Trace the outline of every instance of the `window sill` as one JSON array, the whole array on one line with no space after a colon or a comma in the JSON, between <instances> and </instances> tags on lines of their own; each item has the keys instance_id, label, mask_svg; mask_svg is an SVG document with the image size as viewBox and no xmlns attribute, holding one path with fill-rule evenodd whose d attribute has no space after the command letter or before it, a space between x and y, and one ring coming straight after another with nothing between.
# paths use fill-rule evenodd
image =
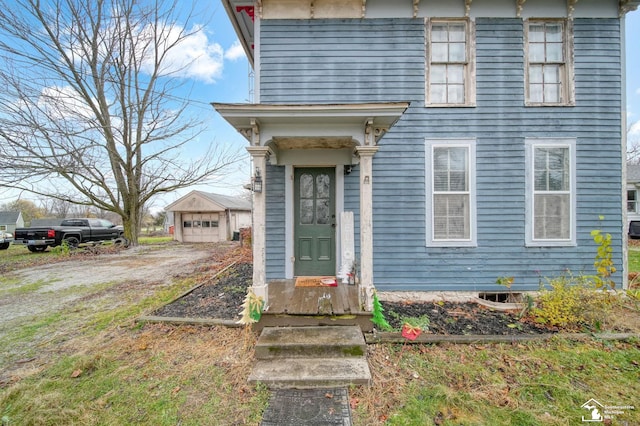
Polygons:
<instances>
[{"instance_id":1,"label":"window sill","mask_svg":"<svg viewBox=\"0 0 640 426\"><path fill-rule=\"evenodd\" d=\"M573 107L575 106L575 102L565 103L539 103L525 102L525 107Z\"/></svg>"},{"instance_id":2,"label":"window sill","mask_svg":"<svg viewBox=\"0 0 640 426\"><path fill-rule=\"evenodd\" d=\"M425 103L425 107L428 108L475 108L476 104L474 103L460 104L433 104Z\"/></svg>"},{"instance_id":3,"label":"window sill","mask_svg":"<svg viewBox=\"0 0 640 426\"><path fill-rule=\"evenodd\" d=\"M427 243L426 247L429 248L476 248L478 244L474 241L432 241Z\"/></svg>"},{"instance_id":4,"label":"window sill","mask_svg":"<svg viewBox=\"0 0 640 426\"><path fill-rule=\"evenodd\" d=\"M542 248L563 247L576 247L576 241L566 241L568 240L556 241L550 240L548 241L532 241L526 242L525 247L530 248L528 247L535 248Z\"/></svg>"}]
</instances>

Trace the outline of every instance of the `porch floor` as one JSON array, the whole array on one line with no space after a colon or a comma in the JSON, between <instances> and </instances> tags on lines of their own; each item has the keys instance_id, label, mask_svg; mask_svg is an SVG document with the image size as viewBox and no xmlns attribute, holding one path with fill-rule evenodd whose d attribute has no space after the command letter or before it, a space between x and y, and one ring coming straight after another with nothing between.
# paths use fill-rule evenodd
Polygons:
<instances>
[{"instance_id":1,"label":"porch floor","mask_svg":"<svg viewBox=\"0 0 640 426\"><path fill-rule=\"evenodd\" d=\"M323 297L330 300L331 314L336 316L367 313L360 308L358 293L358 286L341 284L336 287L295 287L295 280L277 280L269 282L268 289L268 307L265 313L274 314L303 315L310 315L327 314L326 307L319 307L319 299Z\"/></svg>"}]
</instances>

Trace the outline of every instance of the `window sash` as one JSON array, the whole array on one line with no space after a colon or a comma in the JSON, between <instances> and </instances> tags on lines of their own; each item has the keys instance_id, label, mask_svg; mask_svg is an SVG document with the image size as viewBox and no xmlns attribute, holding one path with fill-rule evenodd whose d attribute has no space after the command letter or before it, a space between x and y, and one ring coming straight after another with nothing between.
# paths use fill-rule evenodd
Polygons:
<instances>
[{"instance_id":1,"label":"window sash","mask_svg":"<svg viewBox=\"0 0 640 426\"><path fill-rule=\"evenodd\" d=\"M469 241L471 237L471 198L469 177L470 169L470 146L461 146L433 145L432 150L431 162L432 218L432 241Z\"/></svg>"},{"instance_id":2,"label":"window sash","mask_svg":"<svg viewBox=\"0 0 640 426\"><path fill-rule=\"evenodd\" d=\"M552 140L528 140L528 182L527 187L529 203L527 223L527 244L536 246L575 244L575 140Z\"/></svg>"},{"instance_id":3,"label":"window sash","mask_svg":"<svg viewBox=\"0 0 640 426\"><path fill-rule=\"evenodd\" d=\"M469 103L468 85L470 84L469 70L470 44L469 25L467 21L431 21L429 33L427 103L437 105L464 105Z\"/></svg>"},{"instance_id":4,"label":"window sash","mask_svg":"<svg viewBox=\"0 0 640 426\"><path fill-rule=\"evenodd\" d=\"M534 104L566 104L570 102L568 68L568 53L566 33L567 25L561 21L529 21L527 25L527 69L526 73L527 79L527 102Z\"/></svg>"}]
</instances>

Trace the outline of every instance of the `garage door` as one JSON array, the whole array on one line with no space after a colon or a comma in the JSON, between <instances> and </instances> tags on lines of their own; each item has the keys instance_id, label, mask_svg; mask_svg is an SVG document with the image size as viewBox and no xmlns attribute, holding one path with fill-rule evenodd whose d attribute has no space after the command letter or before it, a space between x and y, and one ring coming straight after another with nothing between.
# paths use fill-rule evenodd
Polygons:
<instances>
[{"instance_id":1,"label":"garage door","mask_svg":"<svg viewBox=\"0 0 640 426\"><path fill-rule=\"evenodd\" d=\"M219 213L210 213L188 214L182 214L183 242L215 242L219 241Z\"/></svg>"}]
</instances>

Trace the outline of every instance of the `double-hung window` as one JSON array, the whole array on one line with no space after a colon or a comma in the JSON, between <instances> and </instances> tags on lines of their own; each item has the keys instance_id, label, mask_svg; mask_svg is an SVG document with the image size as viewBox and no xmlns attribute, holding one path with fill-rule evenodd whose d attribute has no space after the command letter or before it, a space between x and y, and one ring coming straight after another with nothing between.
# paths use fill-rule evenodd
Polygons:
<instances>
[{"instance_id":1,"label":"double-hung window","mask_svg":"<svg viewBox=\"0 0 640 426\"><path fill-rule=\"evenodd\" d=\"M475 217L475 140L426 140L426 146L427 166L430 170L426 173L427 179L427 225L427 245L436 246L476 246Z\"/></svg>"},{"instance_id":2,"label":"double-hung window","mask_svg":"<svg viewBox=\"0 0 640 426\"><path fill-rule=\"evenodd\" d=\"M473 34L471 21L466 20L427 20L427 80L426 101L427 105L440 106L475 106L475 84L473 80L474 52L472 46Z\"/></svg>"},{"instance_id":3,"label":"double-hung window","mask_svg":"<svg viewBox=\"0 0 640 426\"><path fill-rule=\"evenodd\" d=\"M570 38L568 34L571 29L569 21L557 20L548 21L536 20L529 20L525 22L526 52L526 105L573 105L573 90L571 74L572 68Z\"/></svg>"},{"instance_id":4,"label":"double-hung window","mask_svg":"<svg viewBox=\"0 0 640 426\"><path fill-rule=\"evenodd\" d=\"M575 245L575 139L526 139L527 153L527 245L534 246L558 246Z\"/></svg>"}]
</instances>

